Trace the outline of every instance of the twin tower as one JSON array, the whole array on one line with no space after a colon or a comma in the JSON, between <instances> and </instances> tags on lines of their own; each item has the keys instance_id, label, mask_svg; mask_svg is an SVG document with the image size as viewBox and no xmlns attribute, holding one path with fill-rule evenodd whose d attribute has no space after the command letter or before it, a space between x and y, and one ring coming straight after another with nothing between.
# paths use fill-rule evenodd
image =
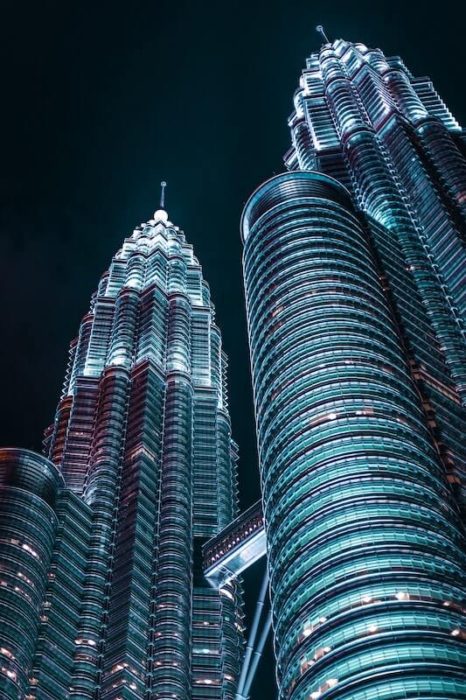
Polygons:
<instances>
[{"instance_id":1,"label":"twin tower","mask_svg":"<svg viewBox=\"0 0 466 700\"><path fill-rule=\"evenodd\" d=\"M414 78L401 60L362 45L324 39L324 45L306 61L289 122L293 146L285 157L287 172L264 183L250 198L243 213L244 273L263 501L244 516L238 513L236 474L237 447L232 439L226 387L226 360L208 288L190 245L163 208L125 240L100 282L71 348L68 369L53 425L46 431L43 456L19 448L0 451L0 699L26 700L233 700L249 696L251 645L244 651L240 569L266 552L280 700L337 700L466 699L466 637L464 521L466 486L466 137L427 78Z\"/></svg>"}]
</instances>

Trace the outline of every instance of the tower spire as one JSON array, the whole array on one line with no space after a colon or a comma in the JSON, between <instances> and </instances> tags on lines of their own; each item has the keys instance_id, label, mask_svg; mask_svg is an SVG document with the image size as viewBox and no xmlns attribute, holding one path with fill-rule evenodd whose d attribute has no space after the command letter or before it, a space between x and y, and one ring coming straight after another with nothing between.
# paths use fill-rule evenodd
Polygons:
<instances>
[{"instance_id":1,"label":"tower spire","mask_svg":"<svg viewBox=\"0 0 466 700\"><path fill-rule=\"evenodd\" d=\"M320 24L316 26L316 31L321 35L325 42L326 43L330 43L328 38L325 32L323 25L320 25Z\"/></svg>"},{"instance_id":2,"label":"tower spire","mask_svg":"<svg viewBox=\"0 0 466 700\"><path fill-rule=\"evenodd\" d=\"M160 186L161 186L160 201L160 209L165 209L165 189L167 185L166 181L161 181Z\"/></svg>"},{"instance_id":3,"label":"tower spire","mask_svg":"<svg viewBox=\"0 0 466 700\"><path fill-rule=\"evenodd\" d=\"M165 208L165 189L167 185L166 181L161 181L160 186L160 197L159 208L154 212L153 218L155 222L160 222L167 223L168 219L168 214Z\"/></svg>"}]
</instances>

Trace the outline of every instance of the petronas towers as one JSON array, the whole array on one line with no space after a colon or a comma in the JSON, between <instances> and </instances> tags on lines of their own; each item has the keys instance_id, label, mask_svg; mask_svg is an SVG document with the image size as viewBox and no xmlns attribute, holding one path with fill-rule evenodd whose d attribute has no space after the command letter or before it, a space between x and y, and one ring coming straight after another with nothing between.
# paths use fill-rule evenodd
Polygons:
<instances>
[{"instance_id":1,"label":"petronas towers","mask_svg":"<svg viewBox=\"0 0 466 700\"><path fill-rule=\"evenodd\" d=\"M321 28L324 43L302 72L289 121L292 145L285 157L287 172L264 182L248 199L241 222L245 290L263 501L239 514L236 468L238 449L232 438L227 395L227 361L209 292L199 263L181 230L170 222L164 205L125 240L101 279L71 347L67 372L54 421L45 434L43 455L15 448L0 450L0 700L242 700L248 696L269 625L266 621L258 645L256 635L268 585L280 700L331 700L466 699L466 625L464 521L466 491L466 137L428 78L414 78L400 58L342 40L330 42ZM268 571L247 647L244 643L241 572L264 553Z\"/></svg>"}]
</instances>

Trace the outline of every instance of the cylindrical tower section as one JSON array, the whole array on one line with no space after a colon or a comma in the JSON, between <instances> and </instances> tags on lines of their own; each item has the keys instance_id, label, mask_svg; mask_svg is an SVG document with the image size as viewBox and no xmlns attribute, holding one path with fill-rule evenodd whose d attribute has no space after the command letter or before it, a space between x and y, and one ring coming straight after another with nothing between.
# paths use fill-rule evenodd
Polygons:
<instances>
[{"instance_id":1,"label":"cylindrical tower section","mask_svg":"<svg viewBox=\"0 0 466 700\"><path fill-rule=\"evenodd\" d=\"M422 697L465 698L464 669L465 614L461 604L465 565L457 514L442 468L434 451L391 312L383 292L370 242L344 188L332 179L316 173L295 171L269 180L252 195L243 213L244 269L251 355L280 696L289 700L329 699L406 698Z\"/></svg>"},{"instance_id":2,"label":"cylindrical tower section","mask_svg":"<svg viewBox=\"0 0 466 700\"><path fill-rule=\"evenodd\" d=\"M55 508L56 497L63 481L58 469L45 457L26 450L5 448L0 451L0 626L1 634L0 657L0 699L24 698L32 665L41 609L53 547L57 523Z\"/></svg>"}]
</instances>

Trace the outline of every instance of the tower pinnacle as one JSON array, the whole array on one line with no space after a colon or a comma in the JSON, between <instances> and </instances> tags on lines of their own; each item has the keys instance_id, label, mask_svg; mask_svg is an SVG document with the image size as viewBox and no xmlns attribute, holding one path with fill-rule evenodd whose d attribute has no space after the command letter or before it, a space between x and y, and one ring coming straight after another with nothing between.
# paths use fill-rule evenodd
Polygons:
<instances>
[{"instance_id":1,"label":"tower pinnacle","mask_svg":"<svg viewBox=\"0 0 466 700\"><path fill-rule=\"evenodd\" d=\"M165 223L168 221L168 214L165 208L165 189L167 185L166 181L161 181L160 186L161 188L159 209L155 211L153 217L155 221L161 221Z\"/></svg>"},{"instance_id":2,"label":"tower pinnacle","mask_svg":"<svg viewBox=\"0 0 466 700\"><path fill-rule=\"evenodd\" d=\"M322 37L326 43L330 43L328 38L326 34L323 26L319 24L319 25L316 26L316 30Z\"/></svg>"},{"instance_id":3,"label":"tower pinnacle","mask_svg":"<svg viewBox=\"0 0 466 700\"><path fill-rule=\"evenodd\" d=\"M160 186L161 186L160 203L160 208L163 209L165 208L165 189L167 185L166 181L161 181Z\"/></svg>"}]
</instances>

